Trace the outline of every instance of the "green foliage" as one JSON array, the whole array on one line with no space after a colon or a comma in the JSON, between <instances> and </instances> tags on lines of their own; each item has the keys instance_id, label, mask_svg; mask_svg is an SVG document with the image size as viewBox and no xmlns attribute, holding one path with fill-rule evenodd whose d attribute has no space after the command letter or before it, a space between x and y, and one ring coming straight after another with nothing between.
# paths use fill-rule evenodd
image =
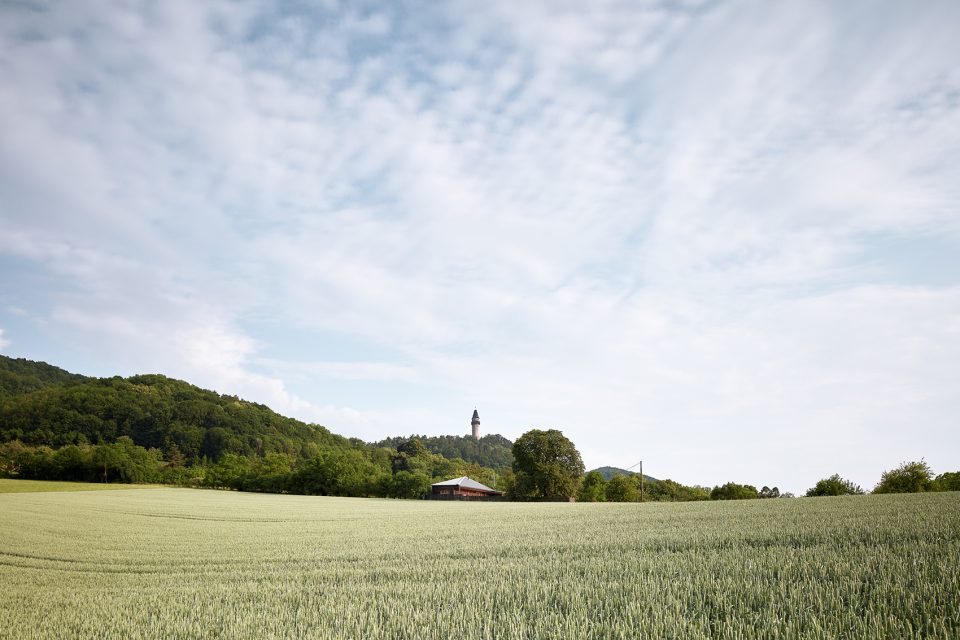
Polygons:
<instances>
[{"instance_id":1,"label":"green foliage","mask_svg":"<svg viewBox=\"0 0 960 640\"><path fill-rule=\"evenodd\" d=\"M298 493L313 495L348 496L363 496L376 495L377 486L382 486L381 477L387 473L385 469L380 469L359 450L351 449L332 449L324 452L303 464L295 472L290 485Z\"/></svg>"},{"instance_id":2,"label":"green foliage","mask_svg":"<svg viewBox=\"0 0 960 640\"><path fill-rule=\"evenodd\" d=\"M937 476L933 483L933 491L960 491L960 472L946 472Z\"/></svg>"},{"instance_id":3,"label":"green foliage","mask_svg":"<svg viewBox=\"0 0 960 640\"><path fill-rule=\"evenodd\" d=\"M411 457L423 456L430 452L420 439L416 437L412 437L412 438L397 445L396 449L398 453Z\"/></svg>"},{"instance_id":4,"label":"green foliage","mask_svg":"<svg viewBox=\"0 0 960 640\"><path fill-rule=\"evenodd\" d=\"M522 435L513 445L513 470L515 474L514 497L522 499L554 499L571 497L575 494L584 470L583 464L579 453L571 441L558 430L550 430L531 430Z\"/></svg>"},{"instance_id":5,"label":"green foliage","mask_svg":"<svg viewBox=\"0 0 960 640\"><path fill-rule=\"evenodd\" d=\"M0 477L10 477L18 474L20 467L20 457L28 448L19 441L18 440L0 443Z\"/></svg>"},{"instance_id":6,"label":"green foliage","mask_svg":"<svg viewBox=\"0 0 960 640\"><path fill-rule=\"evenodd\" d=\"M201 389L187 383L157 375L143 375L124 379L116 377L107 379L71 378L59 386L51 386L8 398L0 404L0 441L19 440L25 443L58 447L70 444L110 443L125 435L139 446L167 451L175 445L184 464L195 464L203 458L216 461L228 453L250 456L263 456L269 453L298 454L306 446L330 447L347 445L348 441L317 425L310 425L278 415L265 406Z\"/></svg>"},{"instance_id":7,"label":"green foliage","mask_svg":"<svg viewBox=\"0 0 960 640\"><path fill-rule=\"evenodd\" d=\"M115 443L99 445L68 445L57 450L43 445L32 447L13 441L0 446L0 468L6 476L19 478L95 482L144 483L159 482L163 480L161 452L154 449L148 450L133 444L129 438L121 437Z\"/></svg>"},{"instance_id":8,"label":"green foliage","mask_svg":"<svg viewBox=\"0 0 960 640\"><path fill-rule=\"evenodd\" d=\"M418 439L398 440L396 448L375 447L330 433L327 429L281 416L264 406L208 391L158 374L100 379L82 377L45 364L0 357L0 372L7 374L0 399L0 475L25 478L104 482L158 482L264 492L297 492L328 495L419 497L429 490L430 481L466 475L493 487L510 465L503 466L502 451L512 444L499 436L486 436L478 441L453 438L427 439L449 448L460 444L474 459L499 458L500 472L467 459L439 456Z\"/></svg>"},{"instance_id":9,"label":"green foliage","mask_svg":"<svg viewBox=\"0 0 960 640\"><path fill-rule=\"evenodd\" d=\"M743 485L731 482L729 482L721 486L716 486L710 491L710 500L729 500L752 499L760 498L760 494L754 486L750 485Z\"/></svg>"},{"instance_id":10,"label":"green foliage","mask_svg":"<svg viewBox=\"0 0 960 640\"><path fill-rule=\"evenodd\" d=\"M632 476L622 475L614 475L606 485L605 492L606 501L611 502L637 502L640 498L639 483Z\"/></svg>"},{"instance_id":11,"label":"green foliage","mask_svg":"<svg viewBox=\"0 0 960 640\"><path fill-rule=\"evenodd\" d=\"M646 483L645 490L645 499L652 501L657 501L666 502L671 501L678 502L710 500L710 489L705 487L695 486L687 486L666 478L665 480L651 480Z\"/></svg>"},{"instance_id":12,"label":"green foliage","mask_svg":"<svg viewBox=\"0 0 960 640\"><path fill-rule=\"evenodd\" d=\"M449 459L431 452L418 437L414 437L409 440L399 440L395 451L390 452L390 469L395 474L402 472L410 472L424 476L434 481L444 480L462 476L468 476L484 484L496 488L499 475L495 470L457 458ZM387 449L380 448L376 450L387 452Z\"/></svg>"},{"instance_id":13,"label":"green foliage","mask_svg":"<svg viewBox=\"0 0 960 640\"><path fill-rule=\"evenodd\" d=\"M406 471L400 471L391 475L382 476L380 495L386 497L415 499L425 497L431 490L432 478L422 473Z\"/></svg>"},{"instance_id":14,"label":"green foliage","mask_svg":"<svg viewBox=\"0 0 960 640\"><path fill-rule=\"evenodd\" d=\"M133 444L129 438L121 436L116 443L99 445L68 445L57 450L44 445L30 446L16 441L0 444L0 473L9 477L97 482L163 483L258 492L419 498L425 495L433 481L466 475L493 487L513 477L509 471L503 474L460 460L449 460L425 450L414 456L382 449L373 449L358 442L350 442L350 447L317 449L311 458L302 458L291 454L269 453L262 457L226 453L215 463L186 466L174 464L176 452L164 454L158 449L148 450ZM390 470L399 455L408 468Z\"/></svg>"},{"instance_id":15,"label":"green foliage","mask_svg":"<svg viewBox=\"0 0 960 640\"><path fill-rule=\"evenodd\" d=\"M41 362L36 362L20 358L16 359L0 355L0 400L15 396L50 387L83 380L83 376L73 374L54 366Z\"/></svg>"},{"instance_id":16,"label":"green foliage","mask_svg":"<svg viewBox=\"0 0 960 640\"><path fill-rule=\"evenodd\" d=\"M897 469L885 471L882 475L880 482L874 489L873 493L881 494L886 493L917 493L933 490L933 472L924 460L917 462L904 462Z\"/></svg>"},{"instance_id":17,"label":"green foliage","mask_svg":"<svg viewBox=\"0 0 960 640\"><path fill-rule=\"evenodd\" d=\"M160 452L155 449L147 450L134 444L131 438L122 435L114 444L104 445L93 448L91 460L98 475L102 471L102 482L140 483L156 482L160 479L159 468L162 458Z\"/></svg>"},{"instance_id":18,"label":"green foliage","mask_svg":"<svg viewBox=\"0 0 960 640\"><path fill-rule=\"evenodd\" d=\"M436 436L414 435L407 437L394 437L375 443L375 447L401 450L401 452L410 453L399 448L415 440L430 452L451 460L459 459L501 472L511 468L513 460L512 447L513 443L499 434L488 434L475 441L471 436Z\"/></svg>"},{"instance_id":19,"label":"green foliage","mask_svg":"<svg viewBox=\"0 0 960 640\"><path fill-rule=\"evenodd\" d=\"M595 471L591 471L584 475L576 496L577 502L601 502L606 500L606 488L607 482L599 472Z\"/></svg>"},{"instance_id":20,"label":"green foliage","mask_svg":"<svg viewBox=\"0 0 960 640\"><path fill-rule=\"evenodd\" d=\"M28 479L59 479L82 480L87 478L65 478L53 464L54 451L49 447L43 445L36 447L26 447L12 460L10 476ZM94 473L91 460L90 474Z\"/></svg>"},{"instance_id":21,"label":"green foliage","mask_svg":"<svg viewBox=\"0 0 960 640\"><path fill-rule=\"evenodd\" d=\"M516 491L516 477L512 469L508 469L497 476L497 481L493 484L482 482L486 485L504 492L507 497L515 495Z\"/></svg>"},{"instance_id":22,"label":"green foliage","mask_svg":"<svg viewBox=\"0 0 960 640\"><path fill-rule=\"evenodd\" d=\"M829 496L850 495L862 495L864 492L860 486L848 480L841 478L839 474L835 474L827 478L822 479L806 492L807 497Z\"/></svg>"},{"instance_id":23,"label":"green foliage","mask_svg":"<svg viewBox=\"0 0 960 640\"><path fill-rule=\"evenodd\" d=\"M206 469L203 479L203 486L215 488L239 488L249 473L251 466L251 459L235 454L225 454L217 463L210 466Z\"/></svg>"}]
</instances>

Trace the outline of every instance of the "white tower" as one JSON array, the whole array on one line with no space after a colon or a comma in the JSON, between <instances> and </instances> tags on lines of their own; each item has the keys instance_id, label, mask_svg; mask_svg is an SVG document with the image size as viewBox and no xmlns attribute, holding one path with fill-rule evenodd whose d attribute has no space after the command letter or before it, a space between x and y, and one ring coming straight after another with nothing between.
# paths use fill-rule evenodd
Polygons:
<instances>
[{"instance_id":1,"label":"white tower","mask_svg":"<svg viewBox=\"0 0 960 640\"><path fill-rule=\"evenodd\" d=\"M471 423L472 431L472 435L475 440L479 440L479 431L480 421L478 412L475 408L472 418Z\"/></svg>"}]
</instances>

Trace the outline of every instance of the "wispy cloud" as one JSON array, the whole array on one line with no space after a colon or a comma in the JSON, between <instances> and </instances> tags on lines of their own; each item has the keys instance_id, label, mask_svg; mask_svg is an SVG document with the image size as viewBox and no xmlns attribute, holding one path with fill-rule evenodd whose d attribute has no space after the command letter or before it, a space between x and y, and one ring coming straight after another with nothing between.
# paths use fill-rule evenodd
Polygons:
<instances>
[{"instance_id":1,"label":"wispy cloud","mask_svg":"<svg viewBox=\"0 0 960 640\"><path fill-rule=\"evenodd\" d=\"M309 10L243 2L117 2L110 4L5 5L0 14L0 217L0 256L30 278L5 278L5 307L27 309L40 339L16 334L24 318L2 311L7 349L57 362L58 348L86 354L80 367L160 371L265 402L287 413L371 438L411 431L458 432L474 403L486 410L484 426L514 437L530 426L560 426L583 448L590 464L628 464L643 456L657 473L704 483L732 479L802 488L820 473L846 472L864 485L903 457L926 455L934 467L952 464L960 445L951 432L960 397L948 382L958 374L959 275L913 266L907 279L900 246L947 256L959 249L960 50L952 27L960 16L955 3L685 3L592 3L589 9L546 2L417 4L370 11L334 3Z\"/></svg>"}]
</instances>

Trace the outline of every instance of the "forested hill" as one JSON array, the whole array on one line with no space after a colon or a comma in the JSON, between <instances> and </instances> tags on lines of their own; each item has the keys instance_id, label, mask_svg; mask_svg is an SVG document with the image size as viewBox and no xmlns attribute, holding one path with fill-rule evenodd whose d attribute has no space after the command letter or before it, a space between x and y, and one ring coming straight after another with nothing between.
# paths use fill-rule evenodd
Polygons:
<instances>
[{"instance_id":1,"label":"forested hill","mask_svg":"<svg viewBox=\"0 0 960 640\"><path fill-rule=\"evenodd\" d=\"M5 398L30 392L45 388L85 380L84 376L73 374L64 370L46 363L0 356L0 401Z\"/></svg>"},{"instance_id":2,"label":"forested hill","mask_svg":"<svg viewBox=\"0 0 960 640\"><path fill-rule=\"evenodd\" d=\"M389 438L376 443L372 446L394 449L404 443L416 438L431 452L449 459L461 458L463 460L501 471L509 469L513 464L512 442L499 434L489 434L476 440L471 436L435 436L415 435Z\"/></svg>"},{"instance_id":3,"label":"forested hill","mask_svg":"<svg viewBox=\"0 0 960 640\"><path fill-rule=\"evenodd\" d=\"M599 473L607 481L611 480L614 476L621 475L631 476L639 474L633 471L630 471L615 467L605 466L592 470ZM644 474L644 481L657 481L657 479Z\"/></svg>"},{"instance_id":4,"label":"forested hill","mask_svg":"<svg viewBox=\"0 0 960 640\"><path fill-rule=\"evenodd\" d=\"M4 396L0 398L0 441L19 440L26 444L58 447L69 444L110 443L125 435L142 447L166 450L175 445L188 463L203 458L217 460L227 453L249 456L276 453L308 455L319 446L350 446L350 441L323 428L281 416L265 406L200 388L185 382L160 375L139 375L126 378L91 378L69 373L45 363L0 356L0 369Z\"/></svg>"},{"instance_id":5,"label":"forested hill","mask_svg":"<svg viewBox=\"0 0 960 640\"><path fill-rule=\"evenodd\" d=\"M431 482L466 475L489 485L510 479L500 461L494 469L456 457L434 454L419 442L400 439L383 448L332 433L324 427L281 416L265 406L204 389L158 374L127 377L93 378L73 374L44 363L0 356L0 476L43 479L136 482L161 482L247 490L353 496L419 497L430 491ZM489 436L480 451L496 450L501 442Z\"/></svg>"}]
</instances>

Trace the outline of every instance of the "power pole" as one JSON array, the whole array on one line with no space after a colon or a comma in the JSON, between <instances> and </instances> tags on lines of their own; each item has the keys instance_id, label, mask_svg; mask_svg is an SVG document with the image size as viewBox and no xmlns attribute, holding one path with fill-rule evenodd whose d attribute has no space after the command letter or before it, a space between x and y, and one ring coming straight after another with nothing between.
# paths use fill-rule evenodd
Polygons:
<instances>
[{"instance_id":1,"label":"power pole","mask_svg":"<svg viewBox=\"0 0 960 640\"><path fill-rule=\"evenodd\" d=\"M640 502L642 503L644 500L644 488L643 465L643 460L638 463L630 466L624 470L629 471L635 467L639 466L640 482Z\"/></svg>"},{"instance_id":2,"label":"power pole","mask_svg":"<svg viewBox=\"0 0 960 640\"><path fill-rule=\"evenodd\" d=\"M643 463L641 460L639 464L640 472L640 502L643 503L644 499L644 484L643 467Z\"/></svg>"}]
</instances>

